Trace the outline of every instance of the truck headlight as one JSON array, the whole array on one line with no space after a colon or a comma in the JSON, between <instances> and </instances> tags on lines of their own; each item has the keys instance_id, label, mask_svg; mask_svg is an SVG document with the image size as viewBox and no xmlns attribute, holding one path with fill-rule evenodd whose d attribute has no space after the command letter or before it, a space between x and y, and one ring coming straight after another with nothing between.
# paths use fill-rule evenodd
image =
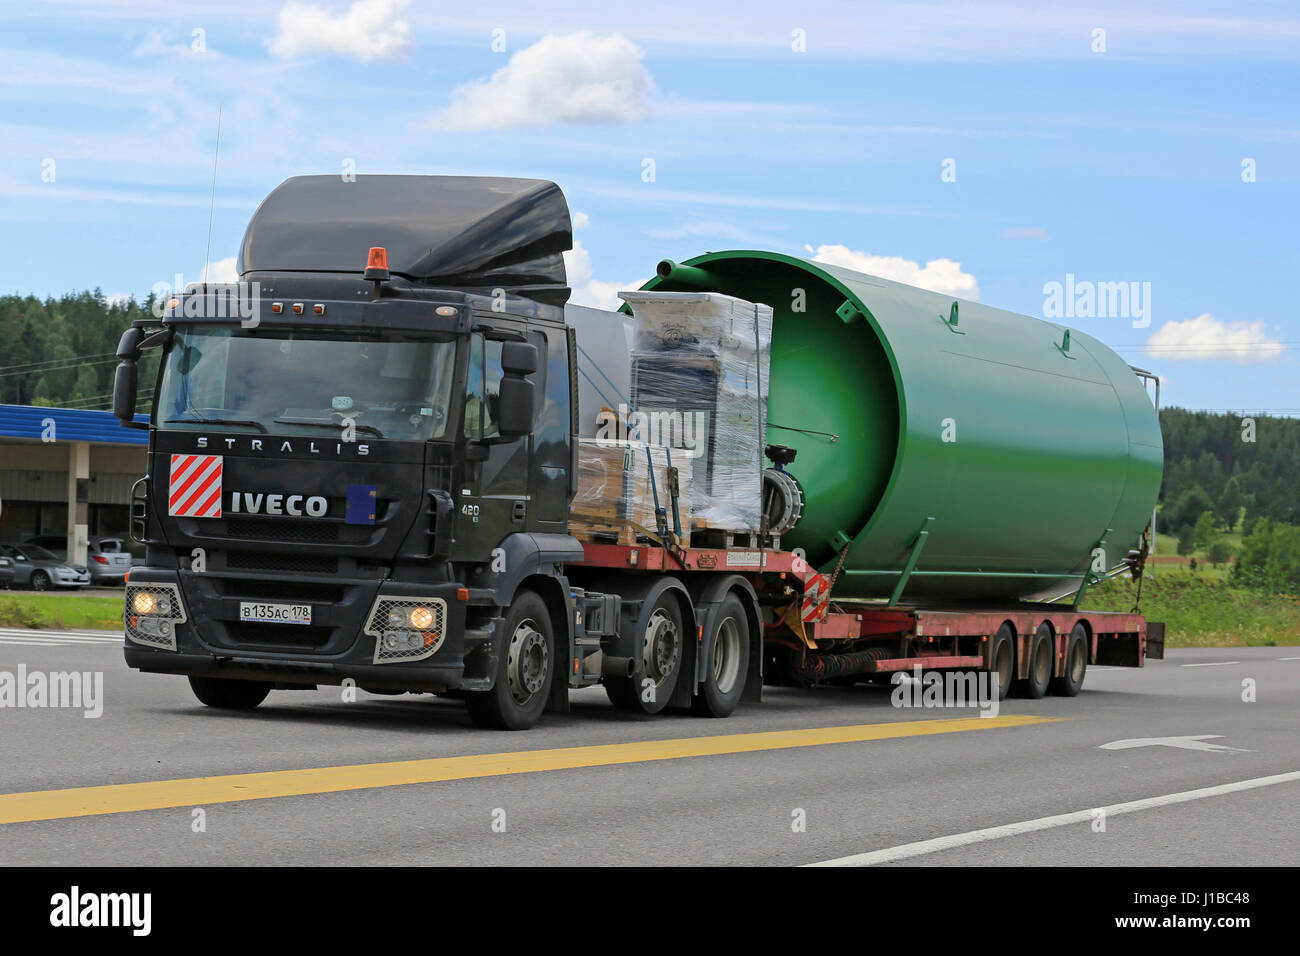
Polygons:
<instances>
[{"instance_id":1,"label":"truck headlight","mask_svg":"<svg viewBox=\"0 0 1300 956\"><path fill-rule=\"evenodd\" d=\"M391 597L382 594L376 601L362 632L375 638L374 663L386 663L418 661L433 655L445 640L446 602L440 599L409 597Z\"/></svg>"},{"instance_id":2,"label":"truck headlight","mask_svg":"<svg viewBox=\"0 0 1300 956\"><path fill-rule=\"evenodd\" d=\"M175 625L187 619L183 609L178 586L170 584L128 584L125 605L124 624L127 637L131 640L157 649L176 650Z\"/></svg>"}]
</instances>

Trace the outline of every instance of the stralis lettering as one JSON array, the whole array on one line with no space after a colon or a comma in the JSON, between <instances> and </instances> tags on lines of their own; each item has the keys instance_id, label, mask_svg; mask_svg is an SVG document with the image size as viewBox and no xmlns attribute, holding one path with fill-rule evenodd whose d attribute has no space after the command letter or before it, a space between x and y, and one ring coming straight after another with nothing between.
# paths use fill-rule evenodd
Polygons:
<instances>
[{"instance_id":1,"label":"stralis lettering","mask_svg":"<svg viewBox=\"0 0 1300 956\"><path fill-rule=\"evenodd\" d=\"M237 513L298 516L324 517L329 509L326 497L238 492L231 492L228 513Z\"/></svg>"},{"instance_id":2,"label":"stralis lettering","mask_svg":"<svg viewBox=\"0 0 1300 956\"><path fill-rule=\"evenodd\" d=\"M293 453L297 451L304 451L310 454L321 454L323 450L320 444L313 440L299 440L296 446L291 440L283 440L243 439L231 437L217 439L216 442L223 442L227 451L239 450L241 443L251 452L262 452L267 450L266 446L284 453ZM345 449L354 450L357 456L364 457L369 455L369 444L339 441L323 443L326 449L330 443L335 445L334 454L342 455ZM197 448L221 447L207 436L198 436L195 440Z\"/></svg>"}]
</instances>

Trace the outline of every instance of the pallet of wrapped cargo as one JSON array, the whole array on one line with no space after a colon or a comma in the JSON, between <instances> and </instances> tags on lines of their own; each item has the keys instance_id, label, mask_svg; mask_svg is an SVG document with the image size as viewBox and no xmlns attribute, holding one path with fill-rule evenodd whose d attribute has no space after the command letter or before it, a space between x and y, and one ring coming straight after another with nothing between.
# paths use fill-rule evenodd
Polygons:
<instances>
[{"instance_id":1,"label":"pallet of wrapped cargo","mask_svg":"<svg viewBox=\"0 0 1300 956\"><path fill-rule=\"evenodd\" d=\"M644 537L642 529L657 532L656 499L665 512L669 530L674 528L669 469L676 467L678 490L677 516L681 526L681 545L688 546L692 506L692 473L689 456L685 450L609 438L579 438L578 443L578 480L569 523L571 535L583 541L631 544Z\"/></svg>"},{"instance_id":2,"label":"pallet of wrapped cargo","mask_svg":"<svg viewBox=\"0 0 1300 956\"><path fill-rule=\"evenodd\" d=\"M625 292L619 294L632 308L635 336L632 364L633 405L651 420L668 415L681 431L670 438L660 435L658 439L696 450L692 465L694 488L692 527L723 533L756 534L759 530L766 419L766 391L773 313L771 307L714 292L687 293Z\"/></svg>"}]
</instances>

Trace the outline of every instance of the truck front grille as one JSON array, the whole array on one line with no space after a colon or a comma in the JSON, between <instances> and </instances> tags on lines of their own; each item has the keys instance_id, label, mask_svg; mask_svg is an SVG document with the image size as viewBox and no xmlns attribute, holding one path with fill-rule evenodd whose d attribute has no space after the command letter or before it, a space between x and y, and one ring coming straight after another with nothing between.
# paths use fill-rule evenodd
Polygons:
<instances>
[{"instance_id":1,"label":"truck front grille","mask_svg":"<svg viewBox=\"0 0 1300 956\"><path fill-rule=\"evenodd\" d=\"M338 572L339 562L338 557L325 555L283 554L231 551L226 556L227 567L234 570L254 570L332 574Z\"/></svg>"},{"instance_id":2,"label":"truck front grille","mask_svg":"<svg viewBox=\"0 0 1300 956\"><path fill-rule=\"evenodd\" d=\"M284 600L287 596L295 602L304 602L330 604L341 602L347 593L346 586L325 582L294 580L290 586L281 580L262 578L223 578L214 581L217 593L226 597L250 599Z\"/></svg>"},{"instance_id":3,"label":"truck front grille","mask_svg":"<svg viewBox=\"0 0 1300 956\"><path fill-rule=\"evenodd\" d=\"M225 524L226 536L234 538L257 539L283 541L330 543L339 541L340 534L338 525L325 523L314 523L306 521L286 521L251 518L227 518Z\"/></svg>"}]
</instances>

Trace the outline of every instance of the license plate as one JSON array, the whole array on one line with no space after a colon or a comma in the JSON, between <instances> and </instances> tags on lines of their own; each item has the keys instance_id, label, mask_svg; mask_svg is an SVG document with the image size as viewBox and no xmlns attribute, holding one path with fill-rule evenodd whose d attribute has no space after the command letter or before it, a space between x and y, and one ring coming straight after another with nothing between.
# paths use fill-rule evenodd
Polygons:
<instances>
[{"instance_id":1,"label":"license plate","mask_svg":"<svg viewBox=\"0 0 1300 956\"><path fill-rule=\"evenodd\" d=\"M310 605L278 604L269 604L249 602L240 602L240 617L241 621L306 625L311 625L312 609Z\"/></svg>"}]
</instances>

